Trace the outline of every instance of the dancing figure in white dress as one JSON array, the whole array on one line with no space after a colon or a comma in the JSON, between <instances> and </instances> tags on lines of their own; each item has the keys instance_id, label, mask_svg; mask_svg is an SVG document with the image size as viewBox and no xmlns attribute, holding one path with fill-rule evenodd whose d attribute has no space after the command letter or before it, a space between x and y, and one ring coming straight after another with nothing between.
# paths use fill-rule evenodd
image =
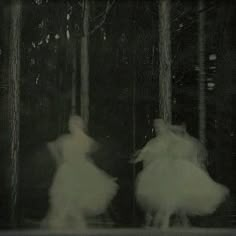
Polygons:
<instances>
[{"instance_id":1,"label":"dancing figure in white dress","mask_svg":"<svg viewBox=\"0 0 236 236\"><path fill-rule=\"evenodd\" d=\"M58 168L55 175L50 192L50 208L47 216L43 223L50 229L82 229L88 227L87 221L87 217L93 217L104 213L117 191L118 186L114 178L111 177L99 168L89 159L89 155L96 149L97 145L84 131L83 123L80 117L75 115L70 117L69 124L69 129L70 133L61 136L55 141L50 143L49 147L58 163Z\"/></svg>"},{"instance_id":2,"label":"dancing figure in white dress","mask_svg":"<svg viewBox=\"0 0 236 236\"><path fill-rule=\"evenodd\" d=\"M227 188L213 181L205 170L205 164L207 153L203 145L196 139L190 136L183 127L173 126L167 124L162 120L154 120L154 124L157 136L147 143L145 147L140 152L135 162L143 161L144 167L140 174L138 175L136 183L136 193L137 201L146 213L146 225L154 225L162 228L166 228L170 226L170 217L175 214L179 215L183 224L188 225L187 215L205 215L213 213L221 202L222 203L229 192Z\"/></svg>"}]
</instances>

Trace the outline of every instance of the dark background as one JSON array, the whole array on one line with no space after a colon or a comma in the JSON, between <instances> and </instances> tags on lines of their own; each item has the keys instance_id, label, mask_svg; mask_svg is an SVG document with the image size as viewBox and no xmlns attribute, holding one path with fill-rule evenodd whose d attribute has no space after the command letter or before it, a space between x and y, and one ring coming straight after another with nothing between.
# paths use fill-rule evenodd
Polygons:
<instances>
[{"instance_id":1,"label":"dark background","mask_svg":"<svg viewBox=\"0 0 236 236\"><path fill-rule=\"evenodd\" d=\"M109 13L105 22L90 38L89 52L90 60L90 111L89 134L102 144L102 149L92 156L96 164L110 174L119 178L120 190L110 209L110 216L118 227L138 226L143 223L143 215L134 201L133 191L135 175L142 167L134 167L128 163L134 152L141 147L153 136L152 119L158 116L158 12L157 1L132 1L117 1ZM66 40L66 24L69 28L72 39L76 39L78 58L77 65L78 91L80 87L79 60L79 51L81 31L81 9L76 1L29 1L23 1L23 14L21 52L21 100L20 105L21 113L20 136L20 188L18 212L22 227L26 227L25 218L38 222L46 214L48 203L48 192L56 166L44 144L66 131L67 120L70 113L71 79L72 72L70 42ZM236 60L235 5L235 1L213 1L206 1L206 58L207 130L207 148L209 152L208 169L210 174L215 180L228 186L231 191L231 198L212 216L192 219L194 225L210 227L232 227L236 225L235 217L236 205L235 136L236 128L235 121L236 113L234 109L236 102L235 64ZM198 18L197 1L172 0L171 20L173 101L173 123L179 124L185 122L189 133L198 138ZM6 228L9 224L9 188L7 180L8 172L8 133L7 118L8 106L7 102L8 84L7 66L8 62L9 7L7 2L1 1L0 6L0 148L1 167L0 208L0 228ZM92 1L91 14L91 27L97 24L99 18L95 18L105 7L106 1ZM72 9L70 21L66 21L66 14ZM209 60L211 54L216 54L216 60ZM78 92L78 113L80 109ZM60 35L60 39L55 39L56 34ZM51 38L46 42L48 34Z\"/></svg>"}]
</instances>

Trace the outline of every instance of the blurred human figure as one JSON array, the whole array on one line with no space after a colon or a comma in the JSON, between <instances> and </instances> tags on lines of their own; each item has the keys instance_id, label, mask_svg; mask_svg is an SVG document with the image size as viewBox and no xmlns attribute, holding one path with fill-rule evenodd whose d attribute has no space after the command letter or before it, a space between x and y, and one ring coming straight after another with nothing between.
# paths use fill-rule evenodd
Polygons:
<instances>
[{"instance_id":1,"label":"blurred human figure","mask_svg":"<svg viewBox=\"0 0 236 236\"><path fill-rule=\"evenodd\" d=\"M117 191L118 186L114 179L97 167L95 165L90 158L90 154L98 148L98 144L85 133L83 121L79 116L74 115L69 118L69 129L70 133L62 135L55 141L50 143L49 146L53 152L58 163L58 166L50 192L50 208L47 216L43 223L45 227L52 229L60 228L61 229L82 229L88 227L87 220L88 217L94 217L105 212L107 208Z\"/></svg>"},{"instance_id":2,"label":"blurred human figure","mask_svg":"<svg viewBox=\"0 0 236 236\"><path fill-rule=\"evenodd\" d=\"M140 152L135 162L143 161L144 167L140 174L138 175L136 183L136 193L137 201L146 213L146 225L151 225L158 226L162 228L167 228L170 224L170 217L175 214L179 216L183 225L188 225L188 220L187 215L205 215L213 213L221 202L225 199L229 192L227 188L213 181L205 170L205 163L207 155L206 149L199 141L188 134L183 126L174 126L167 124L162 119L155 119L154 125L157 136L148 142Z\"/></svg>"},{"instance_id":3,"label":"blurred human figure","mask_svg":"<svg viewBox=\"0 0 236 236\"><path fill-rule=\"evenodd\" d=\"M164 158L167 156L171 157L175 159L185 159L192 162L201 167L205 169L205 165L207 158L207 152L203 144L195 138L191 136L187 133L185 125L171 125L167 123L161 119L154 119L154 125L156 136L149 141L139 152L138 150L138 156L134 162L135 163L143 161L144 167L154 160Z\"/></svg>"}]
</instances>

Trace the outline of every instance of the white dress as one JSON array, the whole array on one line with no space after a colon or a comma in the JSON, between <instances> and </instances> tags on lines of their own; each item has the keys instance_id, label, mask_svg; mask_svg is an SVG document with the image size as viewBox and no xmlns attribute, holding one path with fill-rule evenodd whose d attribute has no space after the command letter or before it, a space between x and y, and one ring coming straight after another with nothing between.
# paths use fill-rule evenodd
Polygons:
<instances>
[{"instance_id":1,"label":"white dress","mask_svg":"<svg viewBox=\"0 0 236 236\"><path fill-rule=\"evenodd\" d=\"M207 154L204 146L196 139L187 134L180 134L173 132L165 126L160 132L158 136L149 141L141 151L135 162L143 161L144 165L144 169L139 174L136 181L136 197L138 202L143 209L148 214L153 211L156 216L153 224L163 227L169 227L170 215L181 212L184 217L187 215L204 215L213 213L217 207L224 199L228 193L228 189L212 180L204 168Z\"/></svg>"},{"instance_id":2,"label":"white dress","mask_svg":"<svg viewBox=\"0 0 236 236\"><path fill-rule=\"evenodd\" d=\"M175 160L180 159L184 159L190 161L196 165L202 168L206 167L205 166L206 159L207 155L207 152L204 146L196 139L188 134L187 132L183 135L177 134L169 130L164 131L166 132L160 134L149 141L141 150L135 162L143 161L145 166L155 160L159 160L169 158Z\"/></svg>"},{"instance_id":3,"label":"white dress","mask_svg":"<svg viewBox=\"0 0 236 236\"><path fill-rule=\"evenodd\" d=\"M87 227L86 218L88 216L95 216L105 212L110 202L117 192L118 187L114 179L94 165L89 159L89 154L91 151L94 144L94 141L81 131L75 134L62 135L54 144L58 149L58 153L61 153L62 160L55 175L53 183L50 192L50 209L47 218L47 226L50 228L83 228Z\"/></svg>"},{"instance_id":4,"label":"white dress","mask_svg":"<svg viewBox=\"0 0 236 236\"><path fill-rule=\"evenodd\" d=\"M139 175L137 179L136 193L137 199L141 206L145 209L153 209L156 211L162 211L170 215L176 212L181 211L185 212L188 215L205 215L213 213L221 202L222 202L228 193L228 189L222 185L214 182L206 172L189 161L183 160L157 160L145 168Z\"/></svg>"}]
</instances>

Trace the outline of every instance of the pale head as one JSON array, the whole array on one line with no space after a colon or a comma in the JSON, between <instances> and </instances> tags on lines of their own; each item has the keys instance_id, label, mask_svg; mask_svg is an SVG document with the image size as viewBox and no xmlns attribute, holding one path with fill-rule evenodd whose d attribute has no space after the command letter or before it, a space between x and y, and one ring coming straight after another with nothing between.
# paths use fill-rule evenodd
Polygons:
<instances>
[{"instance_id":1,"label":"pale head","mask_svg":"<svg viewBox=\"0 0 236 236\"><path fill-rule=\"evenodd\" d=\"M167 130L168 128L167 124L166 123L163 119L154 119L154 128L156 133L162 133L162 132Z\"/></svg>"},{"instance_id":2,"label":"pale head","mask_svg":"<svg viewBox=\"0 0 236 236\"><path fill-rule=\"evenodd\" d=\"M84 131L85 125L84 127L84 123L81 117L77 115L71 115L69 121L69 130L73 135L73 133L77 133L83 131Z\"/></svg>"}]
</instances>

